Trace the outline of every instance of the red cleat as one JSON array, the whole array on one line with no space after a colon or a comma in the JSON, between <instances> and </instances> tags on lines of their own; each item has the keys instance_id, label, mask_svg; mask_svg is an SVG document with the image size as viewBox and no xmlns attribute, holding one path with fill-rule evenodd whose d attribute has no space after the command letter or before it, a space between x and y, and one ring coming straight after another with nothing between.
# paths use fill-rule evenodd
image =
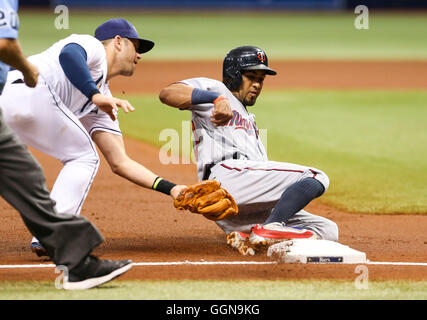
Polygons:
<instances>
[{"instance_id":1,"label":"red cleat","mask_svg":"<svg viewBox=\"0 0 427 320\"><path fill-rule=\"evenodd\" d=\"M287 226L283 223L274 222L263 226L257 225L251 229L251 233L249 239L250 243L256 247L261 246L268 246L280 242L287 240L294 239L317 239L316 234L309 230L305 229L301 229Z\"/></svg>"}]
</instances>

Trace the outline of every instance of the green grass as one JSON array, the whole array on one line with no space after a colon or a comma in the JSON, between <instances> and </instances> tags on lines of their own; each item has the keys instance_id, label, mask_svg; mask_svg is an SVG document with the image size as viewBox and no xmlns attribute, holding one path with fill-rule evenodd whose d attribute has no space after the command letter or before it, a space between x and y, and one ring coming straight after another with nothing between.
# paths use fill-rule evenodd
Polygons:
<instances>
[{"instance_id":1,"label":"green grass","mask_svg":"<svg viewBox=\"0 0 427 320\"><path fill-rule=\"evenodd\" d=\"M272 159L314 166L325 171L331 179L331 188L321 199L334 206L354 212L372 213L427 213L427 147L427 133L425 120L427 116L427 92L354 92L305 92L269 93L262 97L263 110L256 110L259 126L268 128L268 151Z\"/></svg>"},{"instance_id":2,"label":"green grass","mask_svg":"<svg viewBox=\"0 0 427 320\"><path fill-rule=\"evenodd\" d=\"M267 129L267 150L270 159L316 167L326 172L331 180L330 190L320 198L325 203L347 211L362 213L427 213L427 140L426 122L427 116L427 92L409 91L396 92L382 91L265 91L250 111L256 114L257 123L260 129ZM191 117L189 112L175 109L162 105L156 95L128 96L130 102L138 109L134 113L120 117L121 126L125 134L161 146L171 141L159 141L160 132L167 128L174 129L179 135L179 141L182 151L182 121L189 121Z\"/></svg>"},{"instance_id":3,"label":"green grass","mask_svg":"<svg viewBox=\"0 0 427 320\"><path fill-rule=\"evenodd\" d=\"M224 300L307 300L366 300L370 299L379 300L427 300L427 281L368 281L368 289L357 289L353 280L315 281L273 281L269 280L263 281L184 281L115 281L98 288L86 291L72 292L55 289L53 282L16 282L0 281L0 300L25 300L29 299L40 300L74 300L85 299L94 300L98 299L113 300L215 300L219 299Z\"/></svg>"},{"instance_id":4,"label":"green grass","mask_svg":"<svg viewBox=\"0 0 427 320\"><path fill-rule=\"evenodd\" d=\"M427 135L425 127L427 112L427 93L412 91L405 92L333 91L265 91L252 111L256 114L259 128L268 128L268 152L271 159L315 166L325 171L331 179L331 189L320 199L327 204L353 212L414 213L427 213ZM193 13L95 12L82 13L70 9L70 30L57 30L54 26L56 16L51 12L35 12L20 10L20 41L27 56L38 53L57 41L73 33L93 34L94 29L107 19L119 16L125 17L135 25L141 35L156 42L154 50L143 57L148 60L163 59L193 60L221 59L230 48L245 44L257 45L265 49L271 59L427 59L427 14L389 14L370 11L370 30L355 30L353 13ZM395 281L369 281L369 290L356 290L353 281L115 281L100 288L82 292L68 292L55 289L53 282L14 282L0 281L0 299L159 299L164 300L235 299L416 299L425 300L427 296L427 282ZM161 146L166 142L159 141L159 133L166 128L172 128L182 135L182 121L190 121L190 114L161 105L155 95L126 97L138 108L134 114L119 117L124 134Z\"/></svg>"},{"instance_id":5,"label":"green grass","mask_svg":"<svg viewBox=\"0 0 427 320\"><path fill-rule=\"evenodd\" d=\"M93 34L96 27L108 19L123 16L133 23L141 35L156 42L155 49L143 57L146 59L222 59L227 51L234 47L246 44L256 45L266 50L270 58L279 59L400 59L427 59L427 21L426 14L389 13L370 11L369 30L355 30L354 25L355 13L329 13L325 12L309 13L249 13L237 12L193 13L183 12L177 13L117 12L119 13L92 11L85 13L70 9L69 29L55 29L55 21L57 17L52 10L48 12L35 12L27 10L20 10L20 40L27 55L38 53L56 41L73 33Z\"/></svg>"}]
</instances>

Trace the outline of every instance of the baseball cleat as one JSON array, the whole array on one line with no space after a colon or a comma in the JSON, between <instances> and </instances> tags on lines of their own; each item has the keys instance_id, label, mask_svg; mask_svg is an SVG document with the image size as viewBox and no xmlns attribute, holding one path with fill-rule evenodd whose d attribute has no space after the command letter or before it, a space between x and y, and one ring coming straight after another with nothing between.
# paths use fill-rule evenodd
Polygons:
<instances>
[{"instance_id":1,"label":"baseball cleat","mask_svg":"<svg viewBox=\"0 0 427 320\"><path fill-rule=\"evenodd\" d=\"M68 276L66 273L64 276L63 288L67 290L84 290L96 287L106 283L116 278L129 270L133 265L132 260L123 260L119 261L107 260L101 260L94 256L89 255L82 260L77 266L69 271Z\"/></svg>"},{"instance_id":2,"label":"baseball cleat","mask_svg":"<svg viewBox=\"0 0 427 320\"><path fill-rule=\"evenodd\" d=\"M263 226L257 225L251 229L251 233L249 238L249 242L256 247L264 247L287 240L294 239L317 239L318 237L312 231L305 229L301 229L287 226L283 223L275 222L274 223L270 223Z\"/></svg>"},{"instance_id":3,"label":"baseball cleat","mask_svg":"<svg viewBox=\"0 0 427 320\"><path fill-rule=\"evenodd\" d=\"M42 257L44 256L49 257L47 250L38 242L32 242L30 247L32 252L36 254L38 257Z\"/></svg>"},{"instance_id":4,"label":"baseball cleat","mask_svg":"<svg viewBox=\"0 0 427 320\"><path fill-rule=\"evenodd\" d=\"M249 234L238 231L233 231L226 236L227 240L227 244L231 246L232 248L237 250L241 254L245 256L248 255L255 255L255 253L254 249L250 246L249 239Z\"/></svg>"}]
</instances>

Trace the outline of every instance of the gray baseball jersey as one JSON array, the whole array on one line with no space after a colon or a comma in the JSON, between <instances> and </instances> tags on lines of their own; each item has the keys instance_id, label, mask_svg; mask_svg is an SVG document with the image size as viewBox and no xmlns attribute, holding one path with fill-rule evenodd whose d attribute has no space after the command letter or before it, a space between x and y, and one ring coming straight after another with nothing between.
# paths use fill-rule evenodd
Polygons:
<instances>
[{"instance_id":1,"label":"gray baseball jersey","mask_svg":"<svg viewBox=\"0 0 427 320\"><path fill-rule=\"evenodd\" d=\"M189 108L192 113L192 120L194 139L194 152L197 160L198 180L209 178L218 180L234 197L239 207L239 215L216 222L227 234L237 230L244 232L249 232L251 227L257 224L262 224L266 219L286 188L297 181L310 177L317 179L323 184L326 190L329 185L329 179L325 173L315 168L288 163L269 161L263 144L260 138L254 115L248 112L246 108L222 82L207 78L194 78L181 81L191 87L220 93L228 99L234 116L224 127L215 127L210 119L213 109L213 103L195 105ZM324 218L302 210L297 213L287 222L288 226L305 228L314 231L323 239L336 240L337 228L336 223Z\"/></svg>"},{"instance_id":2,"label":"gray baseball jersey","mask_svg":"<svg viewBox=\"0 0 427 320\"><path fill-rule=\"evenodd\" d=\"M215 92L218 92L228 98L233 113L233 117L226 126L219 127L215 127L210 119L211 114L213 110L213 104L205 104L195 105L189 108L192 112L192 120L194 139L194 151L197 159L198 173L199 180L202 180L207 166L213 163L217 163L223 160L232 158L245 159L249 159L257 161L268 161L264 146L259 136L259 132L255 120L255 116L247 111L245 107L228 89L222 82L207 78L194 78L182 81L192 87Z\"/></svg>"}]
</instances>

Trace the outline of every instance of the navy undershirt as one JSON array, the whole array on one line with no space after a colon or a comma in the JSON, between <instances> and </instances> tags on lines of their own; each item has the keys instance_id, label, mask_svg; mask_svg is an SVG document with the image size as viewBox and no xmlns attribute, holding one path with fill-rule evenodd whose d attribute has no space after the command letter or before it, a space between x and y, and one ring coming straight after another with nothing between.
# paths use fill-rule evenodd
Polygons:
<instances>
[{"instance_id":1,"label":"navy undershirt","mask_svg":"<svg viewBox=\"0 0 427 320\"><path fill-rule=\"evenodd\" d=\"M220 92L213 92L196 88L194 88L192 92L191 101L192 105L196 105L206 103L211 103L222 94L218 93Z\"/></svg>"},{"instance_id":2,"label":"navy undershirt","mask_svg":"<svg viewBox=\"0 0 427 320\"><path fill-rule=\"evenodd\" d=\"M87 54L84 48L76 43L70 43L65 46L61 51L59 57L59 61L62 68L66 76L73 85L80 91L90 100L94 94L99 92L95 82L92 78L87 62Z\"/></svg>"}]
</instances>

